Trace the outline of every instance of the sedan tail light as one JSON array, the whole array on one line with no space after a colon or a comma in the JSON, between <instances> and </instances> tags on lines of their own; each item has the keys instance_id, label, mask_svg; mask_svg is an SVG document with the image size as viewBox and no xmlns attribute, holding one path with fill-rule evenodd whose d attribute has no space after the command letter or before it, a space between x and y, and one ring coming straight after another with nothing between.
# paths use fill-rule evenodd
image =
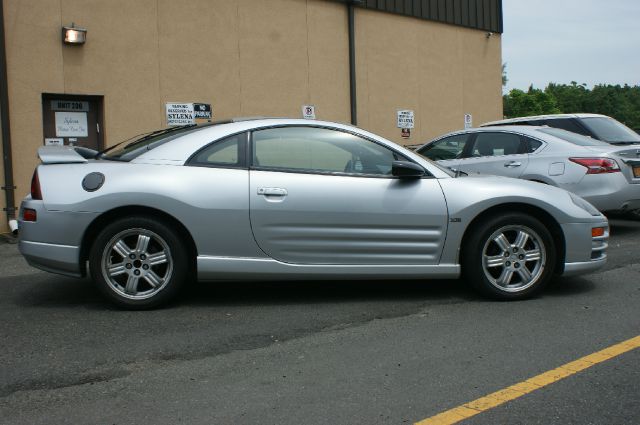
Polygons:
<instances>
[{"instance_id":1,"label":"sedan tail light","mask_svg":"<svg viewBox=\"0 0 640 425\"><path fill-rule=\"evenodd\" d=\"M573 162L583 166L587 168L587 174L594 174L613 173L621 171L619 166L615 160L607 158L569 158L569 160Z\"/></svg>"},{"instance_id":2,"label":"sedan tail light","mask_svg":"<svg viewBox=\"0 0 640 425\"><path fill-rule=\"evenodd\" d=\"M32 177L31 184L31 195L32 199L37 200L42 200L42 194L37 169L36 169Z\"/></svg>"}]
</instances>

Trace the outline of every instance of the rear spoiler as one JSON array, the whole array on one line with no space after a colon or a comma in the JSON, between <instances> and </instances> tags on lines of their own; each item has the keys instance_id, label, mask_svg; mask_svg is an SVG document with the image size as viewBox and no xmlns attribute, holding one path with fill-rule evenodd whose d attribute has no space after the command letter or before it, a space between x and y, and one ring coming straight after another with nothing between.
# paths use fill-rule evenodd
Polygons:
<instances>
[{"instance_id":1,"label":"rear spoiler","mask_svg":"<svg viewBox=\"0 0 640 425\"><path fill-rule=\"evenodd\" d=\"M87 159L80 155L73 147L65 146L43 146L38 149L38 155L43 164L51 164L74 163L84 163L88 162Z\"/></svg>"}]
</instances>

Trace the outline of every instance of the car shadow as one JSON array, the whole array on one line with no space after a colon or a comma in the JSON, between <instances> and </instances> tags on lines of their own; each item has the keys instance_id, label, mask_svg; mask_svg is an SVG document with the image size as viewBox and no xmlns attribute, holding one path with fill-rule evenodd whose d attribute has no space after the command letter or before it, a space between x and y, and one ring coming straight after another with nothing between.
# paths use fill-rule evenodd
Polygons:
<instances>
[{"instance_id":1,"label":"car shadow","mask_svg":"<svg viewBox=\"0 0 640 425\"><path fill-rule=\"evenodd\" d=\"M421 303L433 305L454 304L466 302L493 302L476 292L462 279L455 280L422 280L338 281L309 281L259 282L253 281L223 282L190 282L179 297L164 308L168 309L177 308L224 306L279 306L348 303ZM101 295L89 278L79 279L42 275L35 279L15 296L14 301L17 306L36 308L67 308L80 307L91 310L120 310ZM596 286L591 282L581 278L555 278L539 296L569 296L592 291Z\"/></svg>"},{"instance_id":2,"label":"car shadow","mask_svg":"<svg viewBox=\"0 0 640 425\"><path fill-rule=\"evenodd\" d=\"M303 281L265 282L195 282L187 288L179 303L183 305L289 305L298 304L302 305L349 302L407 302L426 301L436 303L451 303L478 299L477 295L462 280L403 280L357 281Z\"/></svg>"},{"instance_id":3,"label":"car shadow","mask_svg":"<svg viewBox=\"0 0 640 425\"><path fill-rule=\"evenodd\" d=\"M585 293L591 292L596 289L596 284L593 282L582 277L556 277L549 283L540 296L559 297L573 296Z\"/></svg>"},{"instance_id":4,"label":"car shadow","mask_svg":"<svg viewBox=\"0 0 640 425\"><path fill-rule=\"evenodd\" d=\"M88 278L72 278L61 276L45 274L33 275L28 285L20 289L14 300L16 305L23 307L67 308L78 306L88 309L95 309L99 310L110 309L115 309L98 291L95 287L92 281Z\"/></svg>"}]
</instances>

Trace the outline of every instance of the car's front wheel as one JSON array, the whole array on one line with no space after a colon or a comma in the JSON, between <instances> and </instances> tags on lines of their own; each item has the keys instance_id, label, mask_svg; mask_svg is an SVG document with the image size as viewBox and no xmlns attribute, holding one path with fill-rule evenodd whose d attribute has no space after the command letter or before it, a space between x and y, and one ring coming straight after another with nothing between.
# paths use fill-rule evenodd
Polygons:
<instances>
[{"instance_id":1,"label":"car's front wheel","mask_svg":"<svg viewBox=\"0 0 640 425\"><path fill-rule=\"evenodd\" d=\"M473 228L463 247L463 274L465 279L477 289L494 298L506 300L524 299L540 291L552 278L555 265L556 251L552 236L545 226L536 218L520 213L510 213L492 217L480 223Z\"/></svg>"},{"instance_id":2,"label":"car's front wheel","mask_svg":"<svg viewBox=\"0 0 640 425\"><path fill-rule=\"evenodd\" d=\"M91 249L89 260L91 275L101 292L121 307L131 309L153 308L165 303L174 298L183 285L188 273L188 258L179 235L171 228L159 220L142 217L129 217L117 220L106 226L98 235Z\"/></svg>"}]
</instances>

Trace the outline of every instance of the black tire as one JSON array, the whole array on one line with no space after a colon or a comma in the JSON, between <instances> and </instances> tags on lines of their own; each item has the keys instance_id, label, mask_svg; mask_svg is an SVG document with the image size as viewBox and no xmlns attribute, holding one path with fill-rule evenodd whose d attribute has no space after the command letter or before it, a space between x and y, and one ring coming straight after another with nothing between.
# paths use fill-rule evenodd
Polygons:
<instances>
[{"instance_id":1,"label":"black tire","mask_svg":"<svg viewBox=\"0 0 640 425\"><path fill-rule=\"evenodd\" d=\"M188 253L178 233L160 220L143 217L127 217L115 221L106 226L97 236L90 250L89 261L91 275L99 290L119 307L127 309L150 309L164 304L175 298L189 276L189 262Z\"/></svg>"},{"instance_id":2,"label":"black tire","mask_svg":"<svg viewBox=\"0 0 640 425\"><path fill-rule=\"evenodd\" d=\"M556 261L556 248L551 234L541 222L532 216L522 213L504 213L483 220L475 225L465 239L462 254L462 268L463 278L477 290L492 298L502 300L518 300L528 298L542 290L552 278Z\"/></svg>"}]
</instances>

